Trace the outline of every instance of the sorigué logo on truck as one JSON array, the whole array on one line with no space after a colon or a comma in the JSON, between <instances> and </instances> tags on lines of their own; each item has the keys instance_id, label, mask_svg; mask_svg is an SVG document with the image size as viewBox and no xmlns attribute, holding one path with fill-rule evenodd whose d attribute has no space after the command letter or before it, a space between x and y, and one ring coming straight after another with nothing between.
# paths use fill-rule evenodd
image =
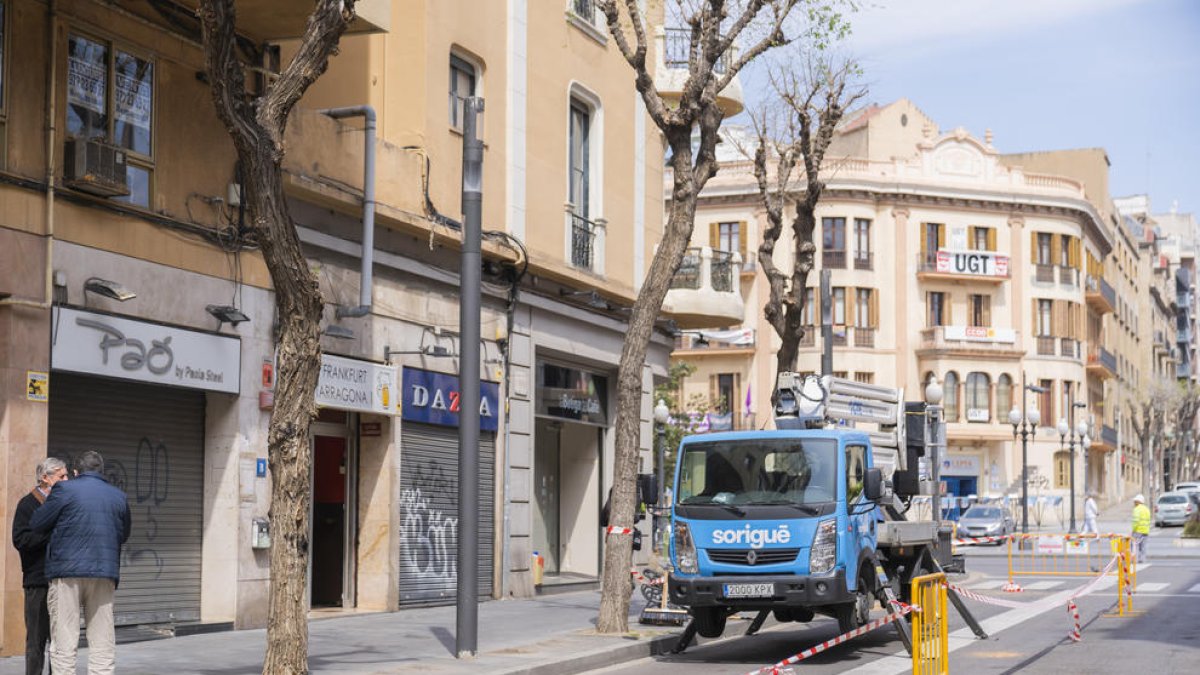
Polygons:
<instances>
[{"instance_id":1,"label":"sorigu\u00e9 logo on truck","mask_svg":"<svg viewBox=\"0 0 1200 675\"><path fill-rule=\"evenodd\" d=\"M712 531L712 539L714 544L737 544L748 545L752 548L760 548L766 544L785 544L790 542L791 534L786 524L781 524L774 528L753 528L749 523L742 528L719 529Z\"/></svg>"}]
</instances>

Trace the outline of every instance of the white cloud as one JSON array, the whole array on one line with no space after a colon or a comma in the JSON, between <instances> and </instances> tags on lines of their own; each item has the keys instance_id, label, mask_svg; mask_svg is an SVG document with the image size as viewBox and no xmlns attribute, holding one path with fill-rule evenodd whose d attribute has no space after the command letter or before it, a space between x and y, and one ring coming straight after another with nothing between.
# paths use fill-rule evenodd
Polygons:
<instances>
[{"instance_id":1,"label":"white cloud","mask_svg":"<svg viewBox=\"0 0 1200 675\"><path fill-rule=\"evenodd\" d=\"M1145 2L1145 0L866 0L864 8L850 17L853 28L849 46L852 52L869 58L894 48L920 46L922 50L966 42L986 42L1009 33L1064 23L1074 18L1105 12L1118 7Z\"/></svg>"}]
</instances>

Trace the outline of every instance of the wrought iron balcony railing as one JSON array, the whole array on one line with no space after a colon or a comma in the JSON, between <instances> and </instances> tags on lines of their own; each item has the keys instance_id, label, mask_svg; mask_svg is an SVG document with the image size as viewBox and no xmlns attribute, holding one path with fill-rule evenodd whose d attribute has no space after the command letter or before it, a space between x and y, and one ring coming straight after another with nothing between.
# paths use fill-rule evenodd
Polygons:
<instances>
[{"instance_id":1,"label":"wrought iron balcony railing","mask_svg":"<svg viewBox=\"0 0 1200 675\"><path fill-rule=\"evenodd\" d=\"M594 248L597 224L593 221L573 212L571 216L572 222L571 261L574 266L589 270L593 270L594 258Z\"/></svg>"},{"instance_id":2,"label":"wrought iron balcony railing","mask_svg":"<svg viewBox=\"0 0 1200 675\"><path fill-rule=\"evenodd\" d=\"M674 69L688 69L689 61L691 54L691 28L665 28L665 47L664 60L666 67ZM731 55L735 53L736 48L732 47L719 57L714 66L714 72L720 75L727 71Z\"/></svg>"}]
</instances>

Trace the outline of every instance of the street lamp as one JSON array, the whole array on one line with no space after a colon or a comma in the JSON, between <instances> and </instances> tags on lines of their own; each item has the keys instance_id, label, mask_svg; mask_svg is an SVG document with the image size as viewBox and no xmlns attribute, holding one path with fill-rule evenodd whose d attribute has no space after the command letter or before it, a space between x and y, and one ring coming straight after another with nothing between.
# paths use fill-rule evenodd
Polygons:
<instances>
[{"instance_id":1,"label":"street lamp","mask_svg":"<svg viewBox=\"0 0 1200 675\"><path fill-rule=\"evenodd\" d=\"M1028 468L1027 457L1028 437L1036 433L1036 429L1041 420L1040 413L1037 408L1027 410L1027 392L1031 391L1038 394L1046 393L1046 388L1034 385L1026 384L1024 372L1022 373L1021 400L1021 406L1019 410L1015 405L1009 414L1009 422L1013 427L1013 437L1015 442L1019 434L1021 439L1022 447L1022 533L1028 533Z\"/></svg>"},{"instance_id":2,"label":"street lamp","mask_svg":"<svg viewBox=\"0 0 1200 675\"><path fill-rule=\"evenodd\" d=\"M1086 454L1090 441L1088 434L1088 427L1086 421L1080 420L1078 424L1074 424L1074 411L1078 408L1085 408L1087 403L1071 401L1068 413L1070 417L1070 421L1066 418L1060 418L1057 428L1060 438L1060 449L1069 440L1070 525L1069 533L1077 533L1075 511L1075 474L1074 470L1075 448L1076 438L1080 441L1081 451L1085 453L1085 492L1087 487L1086 474ZM1070 388L1069 381L1067 384L1069 396Z\"/></svg>"},{"instance_id":3,"label":"street lamp","mask_svg":"<svg viewBox=\"0 0 1200 675\"><path fill-rule=\"evenodd\" d=\"M657 509L655 510L653 527L655 536L655 546L659 549L661 537L660 529L661 519L661 509L664 503L665 483L664 485L665 468L666 424L669 418L670 410L663 399L659 399L653 410L653 416L656 426L656 431L658 450L658 482Z\"/></svg>"},{"instance_id":4,"label":"street lamp","mask_svg":"<svg viewBox=\"0 0 1200 675\"><path fill-rule=\"evenodd\" d=\"M941 436L942 401L944 394L943 386L937 381L936 376L931 376L924 390L929 433L927 435L927 445L935 451L930 459L930 468L935 494L931 500L934 505L932 509L936 529L940 532L942 509L942 500L940 478L940 468L942 457L942 453L945 449Z\"/></svg>"}]
</instances>

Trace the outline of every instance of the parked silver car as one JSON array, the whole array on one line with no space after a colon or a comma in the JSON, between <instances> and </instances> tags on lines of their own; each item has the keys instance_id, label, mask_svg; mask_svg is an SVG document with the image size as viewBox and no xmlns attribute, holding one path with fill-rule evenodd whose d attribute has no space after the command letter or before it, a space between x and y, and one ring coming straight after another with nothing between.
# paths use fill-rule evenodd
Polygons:
<instances>
[{"instance_id":1,"label":"parked silver car","mask_svg":"<svg viewBox=\"0 0 1200 675\"><path fill-rule=\"evenodd\" d=\"M1167 525L1183 525L1196 509L1195 505L1189 498L1188 493L1176 491L1162 494L1158 499L1155 507L1154 516L1155 524L1161 527Z\"/></svg>"},{"instance_id":2,"label":"parked silver car","mask_svg":"<svg viewBox=\"0 0 1200 675\"><path fill-rule=\"evenodd\" d=\"M959 519L957 531L959 537L1005 536L1015 531L1015 521L1007 508L999 505L991 504L977 504L970 507ZM998 541L997 545L1003 543Z\"/></svg>"}]
</instances>

